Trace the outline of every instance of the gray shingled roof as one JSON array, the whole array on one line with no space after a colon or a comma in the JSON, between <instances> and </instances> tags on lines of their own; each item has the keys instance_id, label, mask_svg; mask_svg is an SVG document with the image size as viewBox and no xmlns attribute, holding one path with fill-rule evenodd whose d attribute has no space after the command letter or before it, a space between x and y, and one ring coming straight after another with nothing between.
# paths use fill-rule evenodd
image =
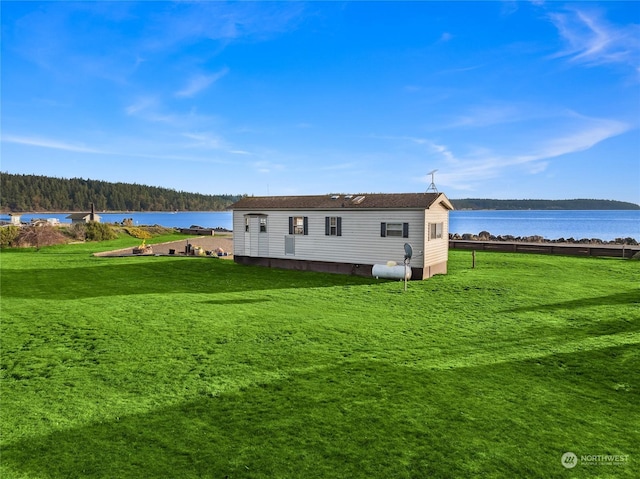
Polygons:
<instances>
[{"instance_id":1,"label":"gray shingled roof","mask_svg":"<svg viewBox=\"0 0 640 479\"><path fill-rule=\"evenodd\" d=\"M301 196L268 196L262 197L246 196L230 206L231 209L254 210L281 209L340 209L344 208L357 209L391 209L406 208L427 209L441 197L445 200L447 205L451 205L442 193L411 193L377 194L329 195Z\"/></svg>"}]
</instances>

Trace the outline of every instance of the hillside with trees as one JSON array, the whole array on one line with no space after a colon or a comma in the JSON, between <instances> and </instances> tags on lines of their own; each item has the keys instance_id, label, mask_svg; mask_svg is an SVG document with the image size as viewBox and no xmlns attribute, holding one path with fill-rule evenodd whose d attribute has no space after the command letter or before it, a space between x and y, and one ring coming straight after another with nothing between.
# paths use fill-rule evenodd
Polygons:
<instances>
[{"instance_id":1,"label":"hillside with trees","mask_svg":"<svg viewBox=\"0 0 640 479\"><path fill-rule=\"evenodd\" d=\"M4 212L20 212L87 211L92 202L99 211L221 211L239 199L241 195L208 195L178 191L172 189L124 183L112 183L104 181L76 178L68 179L34 175L19 175L2 172L0 176L0 209Z\"/></svg>"},{"instance_id":2,"label":"hillside with trees","mask_svg":"<svg viewBox=\"0 0 640 479\"><path fill-rule=\"evenodd\" d=\"M588 199L548 200L508 200L486 199L456 199L451 201L455 208L459 210L636 210L640 209L640 205L632 203L610 200Z\"/></svg>"},{"instance_id":3,"label":"hillside with trees","mask_svg":"<svg viewBox=\"0 0 640 479\"><path fill-rule=\"evenodd\" d=\"M0 212L63 212L86 211L93 202L97 211L222 211L239 199L241 195L224 194L220 195L207 195L196 193L191 193L165 188L125 183L112 183L104 181L78 178L66 179L46 176L10 174L2 172L0 176ZM640 205L621 201L590 199L548 200L513 200L479 199L452 199L454 207L460 210L639 210Z\"/></svg>"}]
</instances>

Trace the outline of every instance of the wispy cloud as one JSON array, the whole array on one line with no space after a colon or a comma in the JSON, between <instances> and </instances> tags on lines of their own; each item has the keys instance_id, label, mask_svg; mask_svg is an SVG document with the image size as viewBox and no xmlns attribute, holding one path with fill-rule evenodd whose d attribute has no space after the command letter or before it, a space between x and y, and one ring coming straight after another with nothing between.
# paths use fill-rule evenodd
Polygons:
<instances>
[{"instance_id":1,"label":"wispy cloud","mask_svg":"<svg viewBox=\"0 0 640 479\"><path fill-rule=\"evenodd\" d=\"M199 113L196 107L191 108L188 112L178 112L168 111L160 101L155 97L140 97L124 108L124 112L129 116L135 117L148 122L157 123L161 123L178 128L187 129L206 128L206 126L214 121L214 117L210 115L204 115Z\"/></svg>"},{"instance_id":2,"label":"wispy cloud","mask_svg":"<svg viewBox=\"0 0 640 479\"><path fill-rule=\"evenodd\" d=\"M208 75L199 74L192 77L184 88L176 92L174 96L181 97L192 97L204 90L224 76L229 72L229 69L226 67L215 73Z\"/></svg>"},{"instance_id":3,"label":"wispy cloud","mask_svg":"<svg viewBox=\"0 0 640 479\"><path fill-rule=\"evenodd\" d=\"M438 157L441 161L443 159L448 162L454 163L458 161L452 151L446 146L430 139L411 136L381 136L373 135L372 138L405 142L409 142L415 145L419 145L422 147L426 148L427 152Z\"/></svg>"},{"instance_id":4,"label":"wispy cloud","mask_svg":"<svg viewBox=\"0 0 640 479\"><path fill-rule=\"evenodd\" d=\"M131 116L139 114L144 111L153 108L158 104L157 99L150 97L142 97L137 99L131 104L125 108L126 114Z\"/></svg>"},{"instance_id":5,"label":"wispy cloud","mask_svg":"<svg viewBox=\"0 0 640 479\"><path fill-rule=\"evenodd\" d=\"M601 142L613 137L617 136L629 130L631 126L625 123L614 120L579 117L585 124L583 127L567 133L561 136L548 140L539 153L540 158L536 159L557 157L566 154L587 150Z\"/></svg>"},{"instance_id":6,"label":"wispy cloud","mask_svg":"<svg viewBox=\"0 0 640 479\"><path fill-rule=\"evenodd\" d=\"M179 2L168 7L156 16L156 20L151 26L151 38L147 43L146 48L153 50L173 48L177 45L193 43L204 39L217 41L218 45L213 47L214 54L227 44L239 38L254 38L261 39L296 27L305 7L301 2L243 2L230 4L222 2Z\"/></svg>"},{"instance_id":7,"label":"wispy cloud","mask_svg":"<svg viewBox=\"0 0 640 479\"><path fill-rule=\"evenodd\" d=\"M252 163L256 171L263 174L268 174L275 170L280 171L285 169L284 165L282 164L273 163L269 161L263 160L264 161L259 161Z\"/></svg>"},{"instance_id":8,"label":"wispy cloud","mask_svg":"<svg viewBox=\"0 0 640 479\"><path fill-rule=\"evenodd\" d=\"M215 133L209 132L188 132L182 134L183 137L191 140L185 148L207 150L215 150L233 155L249 156L254 154L249 151L231 147L227 141L221 136Z\"/></svg>"},{"instance_id":9,"label":"wispy cloud","mask_svg":"<svg viewBox=\"0 0 640 479\"><path fill-rule=\"evenodd\" d=\"M538 174L546 170L553 160L569 154L585 151L606 140L628 131L632 126L615 120L591 118L574 114L575 124L564 132L551 135L544 133L532 136L527 143L520 145L520 152L509 153L504 151L497 151L487 148L479 148L474 153L456 157L449 147L435 142L425 141L424 144L440 157L442 164L456 165L452 172L445 170L438 175L439 183L457 189L472 189L478 182L507 175L514 168L521 167L529 174ZM424 175L419 180L428 184L431 179Z\"/></svg>"},{"instance_id":10,"label":"wispy cloud","mask_svg":"<svg viewBox=\"0 0 640 479\"><path fill-rule=\"evenodd\" d=\"M554 57L567 57L573 62L592 66L606 64L626 64L637 70L640 65L640 24L615 25L607 22L598 11L591 9L573 8L561 13L555 12L549 14L549 19L557 29L565 44L565 48L561 51L554 55Z\"/></svg>"},{"instance_id":11,"label":"wispy cloud","mask_svg":"<svg viewBox=\"0 0 640 479\"><path fill-rule=\"evenodd\" d=\"M330 165L326 165L319 168L320 170L327 171L341 171L353 169L356 165L356 164L352 162L349 162L345 163L341 163Z\"/></svg>"},{"instance_id":12,"label":"wispy cloud","mask_svg":"<svg viewBox=\"0 0 640 479\"><path fill-rule=\"evenodd\" d=\"M182 136L193 141L188 147L194 147L210 149L220 149L225 148L225 143L223 139L217 135L210 133L204 132L206 133L183 133Z\"/></svg>"},{"instance_id":13,"label":"wispy cloud","mask_svg":"<svg viewBox=\"0 0 640 479\"><path fill-rule=\"evenodd\" d=\"M176 149L176 145L162 145L154 144L156 151L165 151L161 153L155 153L153 147L143 148L144 151L140 151L140 145L137 141L132 145L122 140L115 140L115 145L108 150L55 139L31 136L11 135L4 134L0 139L1 142L17 144L34 147L51 149L79 153L104 155L108 155L118 159L127 158L138 158L158 160L172 160L190 162L219 164L228 162L224 159L218 158L213 158L209 155L204 156L186 155L179 153L175 154L171 151L182 151L183 147Z\"/></svg>"},{"instance_id":14,"label":"wispy cloud","mask_svg":"<svg viewBox=\"0 0 640 479\"><path fill-rule=\"evenodd\" d=\"M442 128L476 127L484 127L515 122L520 122L524 119L533 115L532 111L530 107L526 113L522 109L515 105L496 104L498 105L484 105L471 108L463 114L459 115L450 122L443 125Z\"/></svg>"},{"instance_id":15,"label":"wispy cloud","mask_svg":"<svg viewBox=\"0 0 640 479\"><path fill-rule=\"evenodd\" d=\"M108 152L103 150L89 147L82 145L74 144L61 141L36 137L31 137L8 135L2 135L2 142L18 144L37 147L61 150L72 152L102 154L108 154Z\"/></svg>"}]
</instances>

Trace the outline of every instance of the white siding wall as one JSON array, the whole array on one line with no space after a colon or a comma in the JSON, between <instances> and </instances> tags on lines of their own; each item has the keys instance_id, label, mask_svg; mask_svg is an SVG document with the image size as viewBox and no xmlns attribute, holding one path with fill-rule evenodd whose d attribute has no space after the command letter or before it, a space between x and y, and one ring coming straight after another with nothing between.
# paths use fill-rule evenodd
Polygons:
<instances>
[{"instance_id":1,"label":"white siding wall","mask_svg":"<svg viewBox=\"0 0 640 479\"><path fill-rule=\"evenodd\" d=\"M425 229L424 222L424 210L401 209L403 210L341 210L319 211L292 210L282 211L271 210L263 212L268 215L268 254L259 254L265 257L363 264L385 263L391 260L402 263L404 256L404 243L408 242L412 244L414 251L414 264L420 264L420 255L424 248ZM293 235L295 242L295 255L285 255L285 236L289 236L289 216L308 216L308 235ZM256 212L234 210L233 221L234 237L234 255L245 255L245 249L244 218L244 214ZM381 222L392 223L409 223L409 237L380 237ZM342 218L342 236L325 236L325 220L326 216L338 216ZM252 230L251 237L255 234Z\"/></svg>"},{"instance_id":2,"label":"white siding wall","mask_svg":"<svg viewBox=\"0 0 640 479\"><path fill-rule=\"evenodd\" d=\"M439 264L448 260L448 247L449 225L449 211L439 203L431 206L431 209L425 211L425 242L424 267ZM442 238L434 239L429 238L430 231L429 224L433 223L443 223Z\"/></svg>"},{"instance_id":3,"label":"white siding wall","mask_svg":"<svg viewBox=\"0 0 640 479\"><path fill-rule=\"evenodd\" d=\"M233 254L237 256L243 256L248 253L249 249L247 247L247 253L245 253L245 240L248 241L249 239L248 235L245 234L245 220L244 215L240 212L235 212L234 210L232 220L233 242Z\"/></svg>"}]
</instances>

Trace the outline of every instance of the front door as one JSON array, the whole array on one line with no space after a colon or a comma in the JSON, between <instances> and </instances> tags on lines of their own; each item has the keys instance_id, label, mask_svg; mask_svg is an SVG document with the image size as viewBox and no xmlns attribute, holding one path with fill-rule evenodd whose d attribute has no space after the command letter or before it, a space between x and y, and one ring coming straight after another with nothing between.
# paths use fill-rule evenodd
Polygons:
<instances>
[{"instance_id":1,"label":"front door","mask_svg":"<svg viewBox=\"0 0 640 479\"><path fill-rule=\"evenodd\" d=\"M244 244L246 256L260 257L261 256L268 256L268 234L267 215L247 215L245 218L245 239Z\"/></svg>"}]
</instances>

